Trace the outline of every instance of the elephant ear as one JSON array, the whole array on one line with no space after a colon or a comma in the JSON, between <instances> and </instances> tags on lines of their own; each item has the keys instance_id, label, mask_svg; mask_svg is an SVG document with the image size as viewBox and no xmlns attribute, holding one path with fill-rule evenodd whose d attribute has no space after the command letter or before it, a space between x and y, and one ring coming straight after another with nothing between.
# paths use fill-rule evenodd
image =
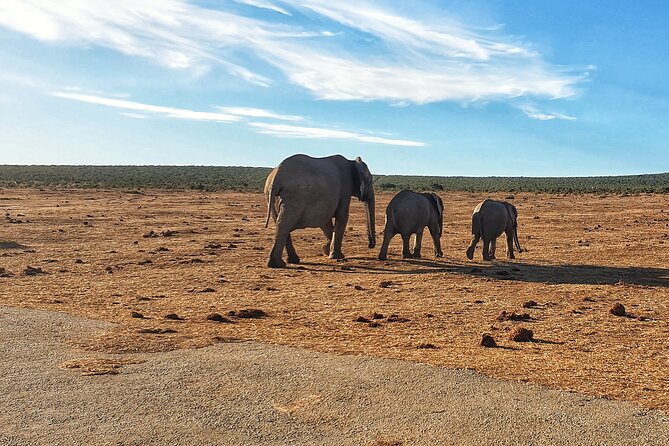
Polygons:
<instances>
[{"instance_id":1,"label":"elephant ear","mask_svg":"<svg viewBox=\"0 0 669 446\"><path fill-rule=\"evenodd\" d=\"M511 216L514 223L514 228L517 224L517 217L518 215L516 207L512 204L507 202L505 202L507 208Z\"/></svg>"},{"instance_id":2,"label":"elephant ear","mask_svg":"<svg viewBox=\"0 0 669 446\"><path fill-rule=\"evenodd\" d=\"M368 189L371 185L366 183L368 183L367 177L371 175L366 165L360 157L356 157L355 164L358 178L359 196L360 201L366 201L368 193Z\"/></svg>"},{"instance_id":3,"label":"elephant ear","mask_svg":"<svg viewBox=\"0 0 669 446\"><path fill-rule=\"evenodd\" d=\"M440 197L436 194L431 192L430 197L432 199L433 203L438 211L439 218L442 219L443 217L443 202Z\"/></svg>"}]
</instances>

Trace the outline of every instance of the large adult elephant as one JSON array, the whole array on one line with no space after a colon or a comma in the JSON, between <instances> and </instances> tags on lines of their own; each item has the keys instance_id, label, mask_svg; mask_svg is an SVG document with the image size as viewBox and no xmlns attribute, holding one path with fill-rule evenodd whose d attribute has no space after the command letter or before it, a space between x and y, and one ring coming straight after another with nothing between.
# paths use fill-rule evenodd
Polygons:
<instances>
[{"instance_id":1,"label":"large adult elephant","mask_svg":"<svg viewBox=\"0 0 669 446\"><path fill-rule=\"evenodd\" d=\"M517 210L511 203L489 199L487 199L475 206L472 216L472 241L466 252L467 257L471 260L473 257L474 251L479 239L483 238L483 247L482 254L485 261L491 260L495 258L496 240L503 232L506 233L507 245L507 257L514 260L514 243L520 253L522 250L518 241L517 226Z\"/></svg>"},{"instance_id":2,"label":"large adult elephant","mask_svg":"<svg viewBox=\"0 0 669 446\"><path fill-rule=\"evenodd\" d=\"M268 267L279 268L287 266L281 257L285 246L288 263L300 263L291 239L291 232L296 229L315 227L321 228L328 241L323 247L324 254L333 259L340 259L344 257L341 248L344 234L348 220L351 197L356 197L365 203L369 248L375 247L375 199L371 174L366 164L358 157L355 161L351 161L340 155L318 158L298 154L285 159L268 176L265 186L265 193L268 204L268 211L265 227L267 227L270 217L276 222L275 241L268 262Z\"/></svg>"}]
</instances>

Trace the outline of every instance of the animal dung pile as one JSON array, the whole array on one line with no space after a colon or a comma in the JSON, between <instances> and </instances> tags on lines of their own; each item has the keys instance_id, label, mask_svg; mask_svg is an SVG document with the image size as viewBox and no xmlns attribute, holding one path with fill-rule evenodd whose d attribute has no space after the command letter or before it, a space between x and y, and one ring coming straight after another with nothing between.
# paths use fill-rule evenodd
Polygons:
<instances>
[{"instance_id":1,"label":"animal dung pile","mask_svg":"<svg viewBox=\"0 0 669 446\"><path fill-rule=\"evenodd\" d=\"M509 340L516 342L528 342L533 340L533 331L523 327L517 326L512 329L509 335Z\"/></svg>"},{"instance_id":2,"label":"animal dung pile","mask_svg":"<svg viewBox=\"0 0 669 446\"><path fill-rule=\"evenodd\" d=\"M135 311L132 311L130 315L133 318L143 319L146 317L143 314Z\"/></svg>"},{"instance_id":3,"label":"animal dung pile","mask_svg":"<svg viewBox=\"0 0 669 446\"><path fill-rule=\"evenodd\" d=\"M24 271L24 275L28 276L32 276L42 274L47 274L46 272L42 270L42 268L37 267L27 266L25 270Z\"/></svg>"},{"instance_id":4,"label":"animal dung pile","mask_svg":"<svg viewBox=\"0 0 669 446\"><path fill-rule=\"evenodd\" d=\"M483 334L479 343L479 345L488 348L492 348L497 347L497 345L493 337L489 334Z\"/></svg>"},{"instance_id":5,"label":"animal dung pile","mask_svg":"<svg viewBox=\"0 0 669 446\"><path fill-rule=\"evenodd\" d=\"M208 315L207 315L206 319L210 321L228 323L234 322L226 317L225 317L218 313L212 313Z\"/></svg>"},{"instance_id":6,"label":"animal dung pile","mask_svg":"<svg viewBox=\"0 0 669 446\"><path fill-rule=\"evenodd\" d=\"M625 316L626 314L626 310L623 304L619 303L615 303L609 310L609 314L610 313L616 316Z\"/></svg>"},{"instance_id":7,"label":"animal dung pile","mask_svg":"<svg viewBox=\"0 0 669 446\"><path fill-rule=\"evenodd\" d=\"M237 311L232 310L228 312L228 316L240 318L262 318L268 316L263 310L259 309L242 309Z\"/></svg>"},{"instance_id":8,"label":"animal dung pile","mask_svg":"<svg viewBox=\"0 0 669 446\"><path fill-rule=\"evenodd\" d=\"M165 319L174 320L184 320L184 318L179 316L175 313L169 313L164 316Z\"/></svg>"},{"instance_id":9,"label":"animal dung pile","mask_svg":"<svg viewBox=\"0 0 669 446\"><path fill-rule=\"evenodd\" d=\"M533 300L529 300L525 302L522 305L523 308L532 308L538 306L538 303L535 301Z\"/></svg>"}]
</instances>

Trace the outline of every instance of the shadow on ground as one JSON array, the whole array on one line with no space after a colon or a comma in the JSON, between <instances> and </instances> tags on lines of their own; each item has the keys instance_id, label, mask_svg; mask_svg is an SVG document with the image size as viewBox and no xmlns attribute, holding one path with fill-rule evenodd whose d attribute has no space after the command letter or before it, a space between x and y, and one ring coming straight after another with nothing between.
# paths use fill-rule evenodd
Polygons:
<instances>
[{"instance_id":1,"label":"shadow on ground","mask_svg":"<svg viewBox=\"0 0 669 446\"><path fill-rule=\"evenodd\" d=\"M337 263L335 270L342 273L371 274L396 274L407 275L437 273L454 273L479 277L488 277L500 280L507 280L553 284L610 285L620 283L646 286L669 287L669 269L658 268L560 264L556 265L545 265L516 262L497 261L489 264L466 264L439 260L399 259L380 261L370 257L350 257L347 262ZM333 263L311 263L303 262L300 268L320 267L333 268Z\"/></svg>"}]
</instances>

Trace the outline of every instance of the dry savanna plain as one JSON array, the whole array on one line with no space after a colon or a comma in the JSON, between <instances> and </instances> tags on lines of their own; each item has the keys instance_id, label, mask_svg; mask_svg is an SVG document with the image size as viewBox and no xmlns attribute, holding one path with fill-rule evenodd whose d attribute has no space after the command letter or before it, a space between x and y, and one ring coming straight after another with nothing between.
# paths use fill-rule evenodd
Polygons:
<instances>
[{"instance_id":1,"label":"dry savanna plain","mask_svg":"<svg viewBox=\"0 0 669 446\"><path fill-rule=\"evenodd\" d=\"M31 189L0 189L0 305L57 311L116 323L117 329L70 341L99 355L117 353L112 373L135 353L200 347L219 342L254 340L328 352L401 359L454 368L469 368L499 379L528 382L636 403L669 412L669 198L665 195L559 195L524 193L491 195L514 202L519 212L519 239L525 249L515 260L504 260L506 242L499 238L496 262L482 262L480 245L473 262L466 259L472 207L488 195L471 193L441 193L445 206L443 258L433 258L431 238L424 238L422 259L402 259L400 236L393 240L387 261L377 261L378 248L368 250L363 205L354 201L344 242L345 261L334 261L321 256L322 235L319 229L295 231L293 240L303 263L282 270L265 267L273 239L273 227L263 228L267 209L262 194L228 192ZM385 207L393 193L377 194L377 240L380 245ZM533 331L533 342L513 342L508 336L517 325ZM486 332L494 338L498 347L488 348L478 345ZM611 314L611 308L620 302L625 313Z\"/></svg>"}]
</instances>

